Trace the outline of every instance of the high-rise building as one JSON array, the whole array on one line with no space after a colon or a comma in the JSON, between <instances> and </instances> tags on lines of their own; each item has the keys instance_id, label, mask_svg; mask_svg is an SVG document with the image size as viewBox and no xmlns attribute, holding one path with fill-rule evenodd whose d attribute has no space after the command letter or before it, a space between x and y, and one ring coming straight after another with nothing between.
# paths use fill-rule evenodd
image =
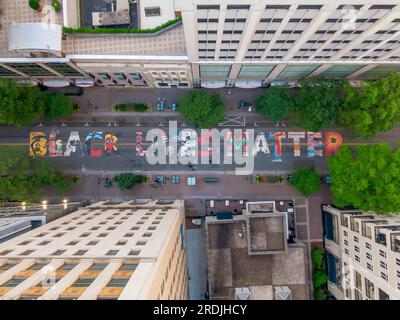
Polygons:
<instances>
[{"instance_id":1,"label":"high-rise building","mask_svg":"<svg viewBox=\"0 0 400 320\"><path fill-rule=\"evenodd\" d=\"M63 0L61 11L52 14L49 8L50 0L41 1L43 8L42 13L32 10L25 0L3 0L0 4L0 77L14 78L31 84L39 83L49 86L66 86L70 84L81 86L101 85L106 86L185 88L193 86L211 88L233 87L250 88L279 84L290 84L304 78L317 76L360 80L369 79L388 72L400 70L400 0L388 0L383 3L379 0L285 0L139 0L93 1ZM148 29L158 28L151 33L129 33L126 28ZM95 33L106 28L113 32ZM169 26L157 27L171 21Z\"/></svg>"},{"instance_id":2,"label":"high-rise building","mask_svg":"<svg viewBox=\"0 0 400 320\"><path fill-rule=\"evenodd\" d=\"M329 205L323 205L324 227L324 237L326 256L326 264L328 272L328 288L332 295L339 299L366 300L400 300L400 218L395 216L379 216L370 212L363 212L356 210L341 210Z\"/></svg>"},{"instance_id":3,"label":"high-rise building","mask_svg":"<svg viewBox=\"0 0 400 320\"><path fill-rule=\"evenodd\" d=\"M118 202L114 201L98 202L10 240L0 244L0 299L42 299L46 300L63 299L116 299L125 300L148 299L188 299L188 277L186 255L184 217L184 201L138 201Z\"/></svg>"},{"instance_id":4,"label":"high-rise building","mask_svg":"<svg viewBox=\"0 0 400 320\"><path fill-rule=\"evenodd\" d=\"M386 72L400 70L399 58L400 14L400 1L381 1L367 0L361 1L343 0L339 1L323 0L196 0L191 1L177 0L177 9L182 13L188 58L192 65L194 85L205 87L258 87L278 81L285 82L316 76L356 79L367 79Z\"/></svg>"}]
</instances>

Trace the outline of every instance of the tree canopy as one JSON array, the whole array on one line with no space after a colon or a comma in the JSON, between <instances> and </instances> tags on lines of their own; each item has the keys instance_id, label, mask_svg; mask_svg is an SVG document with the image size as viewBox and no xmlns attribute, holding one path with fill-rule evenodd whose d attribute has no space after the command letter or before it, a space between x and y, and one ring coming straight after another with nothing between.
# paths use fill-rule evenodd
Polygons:
<instances>
[{"instance_id":1,"label":"tree canopy","mask_svg":"<svg viewBox=\"0 0 400 320\"><path fill-rule=\"evenodd\" d=\"M44 114L46 120L50 121L58 119L68 117L74 113L72 101L68 97L61 93L46 93L44 97L45 97L45 110Z\"/></svg>"},{"instance_id":2,"label":"tree canopy","mask_svg":"<svg viewBox=\"0 0 400 320\"><path fill-rule=\"evenodd\" d=\"M346 93L346 98L343 105L343 111L341 117L341 124L346 127L350 128L358 136L364 138L368 138L373 136L378 133L391 130L400 119L400 75L393 73L381 78L363 83L360 88L354 88L347 85L345 89Z\"/></svg>"},{"instance_id":3,"label":"tree canopy","mask_svg":"<svg viewBox=\"0 0 400 320\"><path fill-rule=\"evenodd\" d=\"M351 206L364 211L373 211L379 214L400 213L400 150L391 148L388 144L382 143L375 145L362 145L351 148L347 146L342 146L336 155L328 159L328 165L332 184L331 188L333 195L334 204L340 207Z\"/></svg>"},{"instance_id":4,"label":"tree canopy","mask_svg":"<svg viewBox=\"0 0 400 320\"><path fill-rule=\"evenodd\" d=\"M140 175L135 175L131 173L123 173L113 177L114 182L116 183L121 190L129 190L133 188L136 184L138 184L142 183L146 181L146 176Z\"/></svg>"},{"instance_id":5,"label":"tree canopy","mask_svg":"<svg viewBox=\"0 0 400 320\"><path fill-rule=\"evenodd\" d=\"M270 87L263 96L260 97L256 102L256 111L261 114L261 115L274 121L278 121L284 118L293 111L294 105L293 98L288 88L280 87Z\"/></svg>"},{"instance_id":6,"label":"tree canopy","mask_svg":"<svg viewBox=\"0 0 400 320\"><path fill-rule=\"evenodd\" d=\"M320 178L318 174L316 173L314 169L306 168L302 169L299 169L294 172L293 176L294 176L292 180L290 180L290 184L297 188L304 196L307 196L319 190L320 188Z\"/></svg>"},{"instance_id":7,"label":"tree canopy","mask_svg":"<svg viewBox=\"0 0 400 320\"><path fill-rule=\"evenodd\" d=\"M69 116L73 113L73 105L70 98L61 93L55 93L43 92L37 87L32 87L18 84L14 81L8 80L2 80L0 87L0 124L16 126L20 127L31 124L33 122L38 121L43 115L46 120L50 121Z\"/></svg>"},{"instance_id":8,"label":"tree canopy","mask_svg":"<svg viewBox=\"0 0 400 320\"><path fill-rule=\"evenodd\" d=\"M186 121L201 128L210 128L216 125L224 120L225 114L223 105L220 99L219 94L215 93L207 93L203 91L196 91L192 90L187 95L180 98L179 103L179 110L182 115Z\"/></svg>"},{"instance_id":9,"label":"tree canopy","mask_svg":"<svg viewBox=\"0 0 400 320\"><path fill-rule=\"evenodd\" d=\"M36 87L23 86L17 85L14 81L6 80L2 80L0 87L0 124L22 126L27 125L39 119L43 113L45 107L45 103L43 99L42 92Z\"/></svg>"},{"instance_id":10,"label":"tree canopy","mask_svg":"<svg viewBox=\"0 0 400 320\"><path fill-rule=\"evenodd\" d=\"M70 186L69 180L53 169L45 160L38 158L33 159L28 157L25 150L19 147L2 147L0 150L0 201L24 201L33 202L38 200L42 194L42 187L46 185L54 185L58 187L58 192L61 194L67 191Z\"/></svg>"},{"instance_id":11,"label":"tree canopy","mask_svg":"<svg viewBox=\"0 0 400 320\"><path fill-rule=\"evenodd\" d=\"M327 129L334 126L338 123L341 110L342 98L341 100L344 82L343 80L316 78L311 79L305 79L300 82L301 87L296 97L295 106L295 124L300 125L310 131L318 131Z\"/></svg>"}]
</instances>

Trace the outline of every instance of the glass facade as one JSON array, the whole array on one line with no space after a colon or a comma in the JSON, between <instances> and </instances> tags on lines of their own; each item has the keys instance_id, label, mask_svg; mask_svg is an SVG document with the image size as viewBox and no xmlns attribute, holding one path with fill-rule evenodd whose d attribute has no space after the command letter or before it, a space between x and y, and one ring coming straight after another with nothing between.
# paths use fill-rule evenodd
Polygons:
<instances>
[{"instance_id":1,"label":"glass facade","mask_svg":"<svg viewBox=\"0 0 400 320\"><path fill-rule=\"evenodd\" d=\"M306 77L318 68L321 65L288 65L279 75L277 78L279 80L296 79L300 79Z\"/></svg>"},{"instance_id":2,"label":"glass facade","mask_svg":"<svg viewBox=\"0 0 400 320\"><path fill-rule=\"evenodd\" d=\"M364 67L364 65L333 65L319 75L321 77L332 77L343 78L348 77L348 76Z\"/></svg>"},{"instance_id":3,"label":"glass facade","mask_svg":"<svg viewBox=\"0 0 400 320\"><path fill-rule=\"evenodd\" d=\"M72 76L70 77L78 76L78 77L82 76L82 74L70 66L66 64L62 63L48 63L47 65L59 73L65 76Z\"/></svg>"},{"instance_id":4,"label":"glass facade","mask_svg":"<svg viewBox=\"0 0 400 320\"><path fill-rule=\"evenodd\" d=\"M275 65L243 65L241 69L238 77L241 78L250 78L265 79L275 67Z\"/></svg>"},{"instance_id":5,"label":"glass facade","mask_svg":"<svg viewBox=\"0 0 400 320\"><path fill-rule=\"evenodd\" d=\"M383 75L391 72L395 72L400 71L400 65L379 65L367 71L361 75L360 74L360 78L373 78L377 76Z\"/></svg>"},{"instance_id":6,"label":"glass facade","mask_svg":"<svg viewBox=\"0 0 400 320\"><path fill-rule=\"evenodd\" d=\"M19 76L19 75L11 71L0 66L0 77L3 76Z\"/></svg>"},{"instance_id":7,"label":"glass facade","mask_svg":"<svg viewBox=\"0 0 400 320\"><path fill-rule=\"evenodd\" d=\"M53 73L36 64L18 63L13 63L15 64L10 64L10 68L11 67L30 76L55 76Z\"/></svg>"},{"instance_id":8,"label":"glass facade","mask_svg":"<svg viewBox=\"0 0 400 320\"><path fill-rule=\"evenodd\" d=\"M201 65L200 68L200 73L202 78L208 78L206 77L214 78L212 77L222 78L226 78L230 75L229 74L231 67L231 65Z\"/></svg>"}]
</instances>

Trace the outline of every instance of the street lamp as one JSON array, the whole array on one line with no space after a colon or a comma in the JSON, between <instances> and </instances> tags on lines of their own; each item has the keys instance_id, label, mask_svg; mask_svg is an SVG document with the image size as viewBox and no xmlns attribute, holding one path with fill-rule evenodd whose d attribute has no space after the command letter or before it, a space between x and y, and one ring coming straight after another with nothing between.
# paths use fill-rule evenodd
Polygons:
<instances>
[{"instance_id":1,"label":"street lamp","mask_svg":"<svg viewBox=\"0 0 400 320\"><path fill-rule=\"evenodd\" d=\"M47 201L45 200L42 201L43 209L47 209Z\"/></svg>"},{"instance_id":2,"label":"street lamp","mask_svg":"<svg viewBox=\"0 0 400 320\"><path fill-rule=\"evenodd\" d=\"M22 210L25 211L26 209L26 202L22 202Z\"/></svg>"},{"instance_id":3,"label":"street lamp","mask_svg":"<svg viewBox=\"0 0 400 320\"><path fill-rule=\"evenodd\" d=\"M64 209L67 209L67 206L68 200L66 199L63 200L64 205Z\"/></svg>"}]
</instances>

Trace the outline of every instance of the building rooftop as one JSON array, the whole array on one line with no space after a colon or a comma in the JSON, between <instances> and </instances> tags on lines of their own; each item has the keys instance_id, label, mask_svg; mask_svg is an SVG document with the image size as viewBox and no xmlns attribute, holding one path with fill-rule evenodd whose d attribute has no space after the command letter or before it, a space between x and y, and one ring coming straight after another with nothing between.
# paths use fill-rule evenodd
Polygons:
<instances>
[{"instance_id":1,"label":"building rooftop","mask_svg":"<svg viewBox=\"0 0 400 320\"><path fill-rule=\"evenodd\" d=\"M287 235L287 218L286 213L275 211L275 202L269 202L264 205L270 209L265 213L251 213L247 211L242 215L233 215L231 219L222 220L215 217L206 217L209 291L211 299L235 299L238 292L245 291L250 293L251 299L264 299L268 300L279 299L287 294L294 300L308 299L308 286L306 262L306 248L304 244L293 239L288 244ZM247 203L247 207L254 205L259 209L262 203Z\"/></svg>"},{"instance_id":2,"label":"building rooftop","mask_svg":"<svg viewBox=\"0 0 400 320\"><path fill-rule=\"evenodd\" d=\"M66 55L138 55L142 54L161 55L186 55L186 47L182 24L168 28L166 31L155 34L124 34L120 35L88 34L81 36L77 34L66 34L62 42L62 53ZM27 23L40 23L44 17L42 13L32 10L29 6L26 0L2 0L0 4L0 57L25 57L22 52L14 51L9 51L9 29L12 24ZM62 8L55 16L54 24L69 26L69 22L63 21L64 13ZM51 0L42 0L41 3L43 7L51 4ZM73 14L70 7L68 9L69 20ZM97 1L91 0L85 2L92 3ZM98 1L97 2L103 3L106 1Z\"/></svg>"}]
</instances>

